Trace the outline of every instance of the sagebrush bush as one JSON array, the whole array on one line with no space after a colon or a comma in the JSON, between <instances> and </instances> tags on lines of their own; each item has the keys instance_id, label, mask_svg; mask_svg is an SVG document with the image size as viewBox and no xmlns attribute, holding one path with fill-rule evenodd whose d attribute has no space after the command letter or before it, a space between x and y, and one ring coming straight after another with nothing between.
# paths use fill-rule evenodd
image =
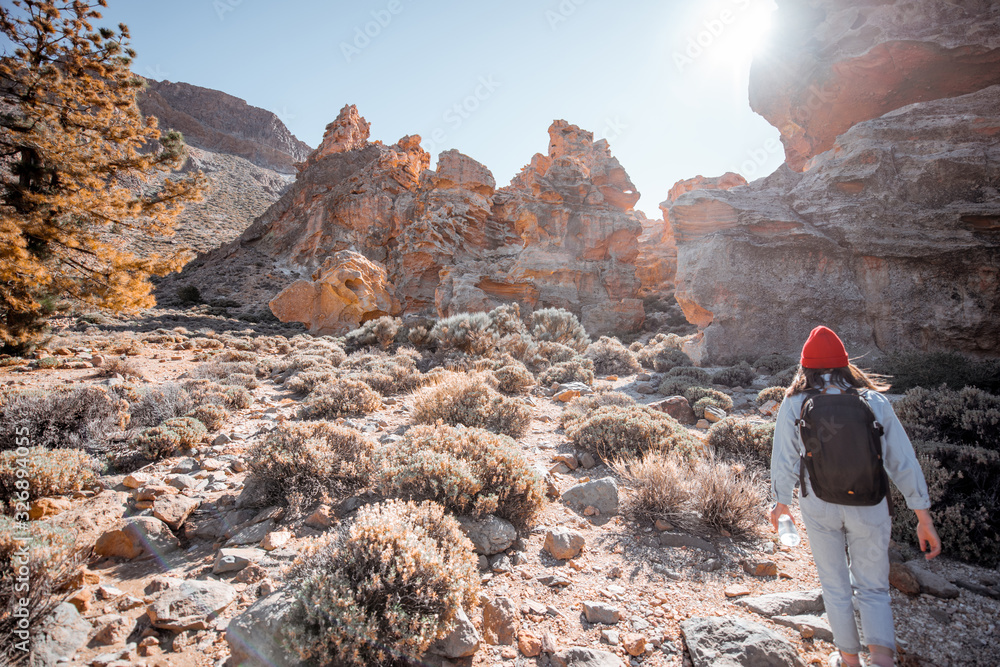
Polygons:
<instances>
[{"instance_id":1,"label":"sagebrush bush","mask_svg":"<svg viewBox=\"0 0 1000 667\"><path fill-rule=\"evenodd\" d=\"M773 439L774 422L761 422L733 416L728 416L710 427L707 442L710 448L722 458L733 458L739 460L755 460L769 465Z\"/></svg>"},{"instance_id":2,"label":"sagebrush bush","mask_svg":"<svg viewBox=\"0 0 1000 667\"><path fill-rule=\"evenodd\" d=\"M464 313L440 319L430 331L430 338L439 346L446 349L456 349L471 355L482 355L494 349L496 344L496 337L492 330L492 322L488 314L480 312L474 313Z\"/></svg>"},{"instance_id":3,"label":"sagebrush bush","mask_svg":"<svg viewBox=\"0 0 1000 667\"><path fill-rule=\"evenodd\" d=\"M632 351L625 347L617 338L602 336L599 340L587 347L584 356L592 361L595 372L600 375L615 375L626 376L635 374L641 371L641 367Z\"/></svg>"},{"instance_id":4,"label":"sagebrush bush","mask_svg":"<svg viewBox=\"0 0 1000 667\"><path fill-rule=\"evenodd\" d=\"M721 409L728 413L732 411L734 406L732 398L726 394L720 391L703 387L695 386L685 390L683 395L687 398L692 407L696 415L700 416L704 411L705 407L711 405Z\"/></svg>"},{"instance_id":5,"label":"sagebrush bush","mask_svg":"<svg viewBox=\"0 0 1000 667\"><path fill-rule=\"evenodd\" d=\"M568 428L576 422L586 417L601 407L610 406L626 407L636 405L636 401L625 393L614 391L609 391L574 398L567 404L560 417L560 423L564 428Z\"/></svg>"},{"instance_id":6,"label":"sagebrush bush","mask_svg":"<svg viewBox=\"0 0 1000 667\"><path fill-rule=\"evenodd\" d=\"M514 302L507 304L501 305L488 313L490 324L490 329L497 337L502 338L509 336L515 336L519 337L528 333L528 329L521 317L520 308L518 303Z\"/></svg>"},{"instance_id":7,"label":"sagebrush bush","mask_svg":"<svg viewBox=\"0 0 1000 667\"><path fill-rule=\"evenodd\" d=\"M99 377L109 378L118 375L126 379L142 379L143 376L137 365L133 361L116 357L112 357L107 359L98 367L96 375Z\"/></svg>"},{"instance_id":8,"label":"sagebrush bush","mask_svg":"<svg viewBox=\"0 0 1000 667\"><path fill-rule=\"evenodd\" d=\"M677 366L692 366L692 361L680 348L683 341L680 337L673 334L656 334L645 346L637 345L635 352L637 361L644 367L653 369L659 372L666 372Z\"/></svg>"},{"instance_id":9,"label":"sagebrush bush","mask_svg":"<svg viewBox=\"0 0 1000 667\"><path fill-rule=\"evenodd\" d=\"M377 456L378 488L383 495L411 500L434 500L453 512L480 517L487 514L494 514L509 521L521 531L529 529L534 525L544 503L545 487L541 478L515 441L508 437L477 428L461 428L439 425L413 427L407 433L403 442L391 444L380 449Z\"/></svg>"},{"instance_id":10,"label":"sagebrush bush","mask_svg":"<svg viewBox=\"0 0 1000 667\"><path fill-rule=\"evenodd\" d=\"M731 387L741 386L744 387L751 385L756 378L756 371L749 364L744 361L736 365L725 368L715 373L712 377L713 383Z\"/></svg>"},{"instance_id":11,"label":"sagebrush bush","mask_svg":"<svg viewBox=\"0 0 1000 667\"><path fill-rule=\"evenodd\" d=\"M0 503L10 503L11 499L18 490L16 484L20 478L28 481L27 489L29 501L39 498L67 494L80 490L92 484L97 478L98 464L92 457L83 451L72 449L48 449L44 447L27 447L27 456L19 456L16 450L0 452ZM19 478L19 470L24 471Z\"/></svg>"},{"instance_id":12,"label":"sagebrush bush","mask_svg":"<svg viewBox=\"0 0 1000 667\"><path fill-rule=\"evenodd\" d=\"M367 347L379 347L383 349L388 349L405 338L408 330L403 326L401 319L390 316L383 316L364 323L344 336L344 345L347 350L352 351Z\"/></svg>"},{"instance_id":13,"label":"sagebrush bush","mask_svg":"<svg viewBox=\"0 0 1000 667\"><path fill-rule=\"evenodd\" d=\"M48 392L25 392L5 393L0 401L0 451L16 449L19 438L26 438L31 445L49 448L77 448L96 455L107 450L112 439L121 433L129 424L128 402L103 387L90 385L78 388Z\"/></svg>"},{"instance_id":14,"label":"sagebrush bush","mask_svg":"<svg viewBox=\"0 0 1000 667\"><path fill-rule=\"evenodd\" d=\"M192 409L193 403L189 394L181 385L174 383L165 383L139 390L135 400L129 401L130 405L129 412L131 416L129 424L130 428L146 428L154 426L174 417L182 416Z\"/></svg>"},{"instance_id":15,"label":"sagebrush bush","mask_svg":"<svg viewBox=\"0 0 1000 667\"><path fill-rule=\"evenodd\" d=\"M361 380L384 396L411 392L427 383L427 379L418 369L416 361L419 356L414 350L405 348L390 356L383 353L375 353L359 355L352 355L340 366L347 379Z\"/></svg>"},{"instance_id":16,"label":"sagebrush bush","mask_svg":"<svg viewBox=\"0 0 1000 667\"><path fill-rule=\"evenodd\" d=\"M0 617L0 636L11 639L13 648L14 632L23 621L30 628L38 628L54 608L66 597L54 594L67 585L79 568L80 555L74 531L57 525L49 521L33 521L22 523L0 513L0 600L5 600ZM15 601L19 603L25 600L23 616L13 615ZM26 548L27 563L20 559ZM29 584L26 591L23 585L26 580ZM18 539L26 534L28 539Z\"/></svg>"},{"instance_id":17,"label":"sagebrush bush","mask_svg":"<svg viewBox=\"0 0 1000 667\"><path fill-rule=\"evenodd\" d=\"M631 492L625 495L624 512L636 519L653 521L661 519L677 524L683 523L691 499L690 480L690 464L673 453L658 451L653 451L641 457L629 457L614 463L614 468Z\"/></svg>"},{"instance_id":18,"label":"sagebrush bush","mask_svg":"<svg viewBox=\"0 0 1000 667\"><path fill-rule=\"evenodd\" d=\"M678 376L666 377L662 379L657 387L657 392L662 395L669 396L683 396L692 386L698 386L703 383L693 377L680 375Z\"/></svg>"},{"instance_id":19,"label":"sagebrush bush","mask_svg":"<svg viewBox=\"0 0 1000 667\"><path fill-rule=\"evenodd\" d=\"M920 441L914 441L915 450L927 483L931 505L930 512L948 555L973 563L992 568L1000 564L1000 497L996 492L997 481L1000 477L1000 453L979 447ZM902 494L892 485L893 501L897 509L893 524L893 539L902 544L917 545L916 518L912 512L899 510L906 507Z\"/></svg>"},{"instance_id":20,"label":"sagebrush bush","mask_svg":"<svg viewBox=\"0 0 1000 667\"><path fill-rule=\"evenodd\" d=\"M528 392L535 386L536 382L534 377L530 371L520 362L514 361L514 362L506 364L494 370L493 373L497 381L497 389L506 394L523 394Z\"/></svg>"},{"instance_id":21,"label":"sagebrush bush","mask_svg":"<svg viewBox=\"0 0 1000 667\"><path fill-rule=\"evenodd\" d=\"M284 381L283 386L293 392L299 394L309 394L315 387L326 383L332 381L335 376L333 370L305 370L297 373L289 377Z\"/></svg>"},{"instance_id":22,"label":"sagebrush bush","mask_svg":"<svg viewBox=\"0 0 1000 667\"><path fill-rule=\"evenodd\" d=\"M788 355L777 353L770 353L759 357L755 360L752 365L754 369L764 369L767 373L774 374L797 364L796 359Z\"/></svg>"},{"instance_id":23,"label":"sagebrush bush","mask_svg":"<svg viewBox=\"0 0 1000 667\"><path fill-rule=\"evenodd\" d=\"M737 536L752 533L764 520L764 508L768 493L765 483L758 472L746 469L743 465L709 459L697 461L694 466L692 499L694 508L700 516L702 522L718 530L723 530Z\"/></svg>"},{"instance_id":24,"label":"sagebrush bush","mask_svg":"<svg viewBox=\"0 0 1000 667\"><path fill-rule=\"evenodd\" d=\"M773 386L762 389L758 393L755 400L758 405L763 405L769 401L773 400L780 404L783 402L785 396L786 388L777 386Z\"/></svg>"},{"instance_id":25,"label":"sagebrush bush","mask_svg":"<svg viewBox=\"0 0 1000 667\"><path fill-rule=\"evenodd\" d=\"M670 378L679 377L691 379L697 384L710 384L712 380L711 376L708 372L701 368L693 366L675 366L665 373L665 378Z\"/></svg>"},{"instance_id":26,"label":"sagebrush bush","mask_svg":"<svg viewBox=\"0 0 1000 667\"><path fill-rule=\"evenodd\" d=\"M878 374L888 376L895 391L902 392L918 386L928 388L937 387L944 384L956 389L968 386L975 387L993 393L1000 393L1000 360L975 361L957 353L943 352L913 352L889 353L874 364L873 370Z\"/></svg>"},{"instance_id":27,"label":"sagebrush bush","mask_svg":"<svg viewBox=\"0 0 1000 667\"><path fill-rule=\"evenodd\" d=\"M578 353L585 351L590 342L588 335L576 316L567 310L559 308L544 308L533 312L531 318L531 334L537 341L556 342L571 348Z\"/></svg>"},{"instance_id":28,"label":"sagebrush bush","mask_svg":"<svg viewBox=\"0 0 1000 667\"><path fill-rule=\"evenodd\" d=\"M591 453L607 461L629 456L640 456L650 451L676 452L683 456L691 456L702 447L690 434L685 427L668 415L645 406L635 405L625 406L609 405L598 408L581 419L574 421L565 428L566 434L580 450Z\"/></svg>"},{"instance_id":29,"label":"sagebrush bush","mask_svg":"<svg viewBox=\"0 0 1000 667\"><path fill-rule=\"evenodd\" d=\"M372 454L376 446L371 439L355 429L321 421L301 423L283 422L263 440L254 445L247 454L248 483L256 494L254 501L262 505L280 504L293 507L296 512L326 495L336 499L363 489L369 484L373 469Z\"/></svg>"},{"instance_id":30,"label":"sagebrush bush","mask_svg":"<svg viewBox=\"0 0 1000 667\"><path fill-rule=\"evenodd\" d=\"M196 379L203 378L221 382L235 374L255 376L256 372L256 364L245 361L220 361L214 360L198 364L190 373L191 377Z\"/></svg>"},{"instance_id":31,"label":"sagebrush bush","mask_svg":"<svg viewBox=\"0 0 1000 667\"><path fill-rule=\"evenodd\" d=\"M305 664L401 667L412 667L433 641L446 635L460 609L473 609L480 583L476 556L456 520L444 514L443 508L432 502L418 504L390 501L362 508L348 531L299 561L288 578L294 600L286 622L282 626L282 642Z\"/></svg>"},{"instance_id":32,"label":"sagebrush bush","mask_svg":"<svg viewBox=\"0 0 1000 667\"><path fill-rule=\"evenodd\" d=\"M560 343L548 341L533 342L526 353L524 361L528 368L535 372L543 370L552 365L570 361L578 356L576 350Z\"/></svg>"},{"instance_id":33,"label":"sagebrush bush","mask_svg":"<svg viewBox=\"0 0 1000 667\"><path fill-rule=\"evenodd\" d=\"M248 408L253 404L253 396L246 388L238 386L225 386L210 381L206 383L202 384L196 382L186 385L193 403L196 407L201 405L210 404L224 405L231 410L236 410Z\"/></svg>"},{"instance_id":34,"label":"sagebrush bush","mask_svg":"<svg viewBox=\"0 0 1000 667\"><path fill-rule=\"evenodd\" d=\"M205 404L197 407L186 415L196 419L206 426L209 431L215 431L222 427L231 414L225 406L216 404Z\"/></svg>"},{"instance_id":35,"label":"sagebrush bush","mask_svg":"<svg viewBox=\"0 0 1000 667\"><path fill-rule=\"evenodd\" d=\"M937 389L916 388L909 390L903 398L894 405L895 412L912 438L923 440L947 442L982 447L993 450L1000 450L1000 397L972 387L956 390L943 386Z\"/></svg>"},{"instance_id":36,"label":"sagebrush bush","mask_svg":"<svg viewBox=\"0 0 1000 667\"><path fill-rule=\"evenodd\" d=\"M575 359L555 364L544 370L538 376L538 383L544 388L556 383L563 384L574 382L581 382L589 385L593 383L594 377L593 363L588 359L577 357Z\"/></svg>"},{"instance_id":37,"label":"sagebrush bush","mask_svg":"<svg viewBox=\"0 0 1000 667\"><path fill-rule=\"evenodd\" d=\"M532 418L532 409L518 399L505 396L489 385L482 375L455 375L443 379L439 384L416 398L413 405L413 417L416 423L432 424L440 420L447 424L479 427L516 438L525 435Z\"/></svg>"},{"instance_id":38,"label":"sagebrush bush","mask_svg":"<svg viewBox=\"0 0 1000 667\"><path fill-rule=\"evenodd\" d=\"M767 380L767 384L771 386L789 387L793 382L799 370L799 365L792 365L770 376Z\"/></svg>"},{"instance_id":39,"label":"sagebrush bush","mask_svg":"<svg viewBox=\"0 0 1000 667\"><path fill-rule=\"evenodd\" d=\"M207 432L205 425L193 417L179 417L170 419L155 427L144 429L133 441L133 445L139 450L142 455L151 460L156 461L173 455L180 450L193 448L199 443Z\"/></svg>"},{"instance_id":40,"label":"sagebrush bush","mask_svg":"<svg viewBox=\"0 0 1000 667\"><path fill-rule=\"evenodd\" d=\"M305 419L326 419L344 416L362 416L380 409L382 405L380 394L363 381L349 379L336 379L314 389L303 403L300 414Z\"/></svg>"}]
</instances>

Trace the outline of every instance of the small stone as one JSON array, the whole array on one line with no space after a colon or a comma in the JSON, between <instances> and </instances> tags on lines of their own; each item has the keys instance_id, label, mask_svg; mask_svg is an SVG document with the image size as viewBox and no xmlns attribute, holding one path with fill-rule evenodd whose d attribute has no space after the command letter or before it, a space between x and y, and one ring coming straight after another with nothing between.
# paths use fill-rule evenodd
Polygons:
<instances>
[{"instance_id":1,"label":"small stone","mask_svg":"<svg viewBox=\"0 0 1000 667\"><path fill-rule=\"evenodd\" d=\"M768 560L762 561L744 561L742 564L744 571L751 576L760 577L777 576L778 572L776 563Z\"/></svg>"},{"instance_id":2,"label":"small stone","mask_svg":"<svg viewBox=\"0 0 1000 667\"><path fill-rule=\"evenodd\" d=\"M113 645L125 642L131 632L134 623L122 616L117 614L108 614L94 619L94 624L100 628L92 641L99 645Z\"/></svg>"},{"instance_id":3,"label":"small stone","mask_svg":"<svg viewBox=\"0 0 1000 667\"><path fill-rule=\"evenodd\" d=\"M622 644L628 654L634 657L638 657L646 651L647 645L647 640L644 635L637 633L626 633L623 638Z\"/></svg>"},{"instance_id":4,"label":"small stone","mask_svg":"<svg viewBox=\"0 0 1000 667\"><path fill-rule=\"evenodd\" d=\"M546 612L546 606L536 601L528 599L523 603L521 610L522 614L527 615L543 616Z\"/></svg>"},{"instance_id":5,"label":"small stone","mask_svg":"<svg viewBox=\"0 0 1000 667\"><path fill-rule=\"evenodd\" d=\"M158 638L154 636L150 636L141 640L138 645L138 652L140 656L149 657L159 655L162 651Z\"/></svg>"},{"instance_id":6,"label":"small stone","mask_svg":"<svg viewBox=\"0 0 1000 667\"><path fill-rule=\"evenodd\" d=\"M226 467L226 463L218 459L212 458L206 458L200 462L202 470L208 471L210 472L222 470Z\"/></svg>"},{"instance_id":7,"label":"small stone","mask_svg":"<svg viewBox=\"0 0 1000 667\"><path fill-rule=\"evenodd\" d=\"M572 583L569 579L560 575L549 574L545 575L541 575L536 578L538 582L546 586L554 588L568 586Z\"/></svg>"},{"instance_id":8,"label":"small stone","mask_svg":"<svg viewBox=\"0 0 1000 667\"><path fill-rule=\"evenodd\" d=\"M655 529L659 531L669 531L674 529L674 526L670 523L662 519L657 519L654 524Z\"/></svg>"},{"instance_id":9,"label":"small stone","mask_svg":"<svg viewBox=\"0 0 1000 667\"><path fill-rule=\"evenodd\" d=\"M72 605L81 613L88 611L90 608L93 595L92 591L87 588L83 588L65 600Z\"/></svg>"},{"instance_id":10,"label":"small stone","mask_svg":"<svg viewBox=\"0 0 1000 667\"><path fill-rule=\"evenodd\" d=\"M152 478L148 473L134 472L125 477L121 483L126 487L132 489L137 489L149 483Z\"/></svg>"},{"instance_id":11,"label":"small stone","mask_svg":"<svg viewBox=\"0 0 1000 667\"><path fill-rule=\"evenodd\" d=\"M618 630L610 629L603 629L601 632L601 639L611 646L618 646L621 642L620 633Z\"/></svg>"},{"instance_id":12,"label":"small stone","mask_svg":"<svg viewBox=\"0 0 1000 667\"><path fill-rule=\"evenodd\" d=\"M920 583L909 568L903 562L890 562L889 579L889 583L898 590L908 595L914 596L920 594Z\"/></svg>"},{"instance_id":13,"label":"small stone","mask_svg":"<svg viewBox=\"0 0 1000 667\"><path fill-rule=\"evenodd\" d=\"M813 615L793 615L789 616L778 615L770 617L772 621L777 624L792 628L798 631L803 638L814 638L819 640L833 642L833 636L832 630L828 622L824 618Z\"/></svg>"},{"instance_id":14,"label":"small stone","mask_svg":"<svg viewBox=\"0 0 1000 667\"><path fill-rule=\"evenodd\" d=\"M758 408L759 412L767 416L773 416L777 411L780 406L780 403L772 399L767 401Z\"/></svg>"},{"instance_id":15,"label":"small stone","mask_svg":"<svg viewBox=\"0 0 1000 667\"><path fill-rule=\"evenodd\" d=\"M673 396L666 399L650 405L650 407L657 410L665 413L672 417L682 424L688 425L696 423L697 418L688 400L682 396Z\"/></svg>"},{"instance_id":16,"label":"small stone","mask_svg":"<svg viewBox=\"0 0 1000 667\"><path fill-rule=\"evenodd\" d=\"M569 470L575 470L580 466L576 456L569 454L558 454L552 457L553 461L560 462L566 465Z\"/></svg>"},{"instance_id":17,"label":"small stone","mask_svg":"<svg viewBox=\"0 0 1000 667\"><path fill-rule=\"evenodd\" d=\"M332 526L336 521L332 508L328 505L322 503L305 521L305 525L320 530L324 530Z\"/></svg>"},{"instance_id":18,"label":"small stone","mask_svg":"<svg viewBox=\"0 0 1000 667\"><path fill-rule=\"evenodd\" d=\"M109 585L100 585L96 591L96 596L102 600L109 600L114 599L124 594L122 590Z\"/></svg>"},{"instance_id":19,"label":"small stone","mask_svg":"<svg viewBox=\"0 0 1000 667\"><path fill-rule=\"evenodd\" d=\"M726 417L727 413L719 407L709 405L704 409L704 418L711 423L717 423Z\"/></svg>"},{"instance_id":20,"label":"small stone","mask_svg":"<svg viewBox=\"0 0 1000 667\"><path fill-rule=\"evenodd\" d=\"M562 494L562 500L570 508L581 512L590 505L599 510L602 515L613 515L618 512L619 504L619 496L617 484L613 478L607 477L575 485Z\"/></svg>"},{"instance_id":21,"label":"small stone","mask_svg":"<svg viewBox=\"0 0 1000 667\"><path fill-rule=\"evenodd\" d=\"M166 495L155 499L153 506L153 515L175 530L178 530L192 512L200 505L200 501L186 496L178 495Z\"/></svg>"},{"instance_id":22,"label":"small stone","mask_svg":"<svg viewBox=\"0 0 1000 667\"><path fill-rule=\"evenodd\" d=\"M710 428L710 422L705 419L700 419L695 423L695 428L704 430Z\"/></svg>"},{"instance_id":23,"label":"small stone","mask_svg":"<svg viewBox=\"0 0 1000 667\"><path fill-rule=\"evenodd\" d=\"M574 389L567 389L561 391L554 395L554 399L561 402L566 403L577 397L581 396L581 391Z\"/></svg>"},{"instance_id":24,"label":"small stone","mask_svg":"<svg viewBox=\"0 0 1000 667\"><path fill-rule=\"evenodd\" d=\"M575 557L580 554L586 543L584 536L580 533L563 527L559 527L547 531L544 542L543 549L548 552L554 557L561 560L567 560Z\"/></svg>"},{"instance_id":25,"label":"small stone","mask_svg":"<svg viewBox=\"0 0 1000 667\"><path fill-rule=\"evenodd\" d=\"M159 496L179 494L179 489L163 484L148 484L137 490L135 496L137 501L155 501Z\"/></svg>"},{"instance_id":26,"label":"small stone","mask_svg":"<svg viewBox=\"0 0 1000 667\"><path fill-rule=\"evenodd\" d=\"M219 446L224 445L232 441L228 434L220 433L213 439L212 444L214 446Z\"/></svg>"},{"instance_id":27,"label":"small stone","mask_svg":"<svg viewBox=\"0 0 1000 667\"><path fill-rule=\"evenodd\" d=\"M291 538L291 531L282 530L269 532L264 538L261 544L262 548L268 551L279 549L285 547Z\"/></svg>"},{"instance_id":28,"label":"small stone","mask_svg":"<svg viewBox=\"0 0 1000 667\"><path fill-rule=\"evenodd\" d=\"M918 560L907 561L906 565L919 583L921 593L925 593L943 599L949 599L958 598L960 591L956 586L943 577L933 572L925 566L925 563Z\"/></svg>"},{"instance_id":29,"label":"small stone","mask_svg":"<svg viewBox=\"0 0 1000 667\"><path fill-rule=\"evenodd\" d=\"M567 474L572 470L564 463L560 462L550 467L548 472L554 474Z\"/></svg>"},{"instance_id":30,"label":"small stone","mask_svg":"<svg viewBox=\"0 0 1000 667\"><path fill-rule=\"evenodd\" d=\"M186 580L176 586L171 586L158 597L147 609L147 613L154 628L178 631L194 629L207 629L217 616L236 599L237 592L234 587L223 582L208 580Z\"/></svg>"},{"instance_id":31,"label":"small stone","mask_svg":"<svg viewBox=\"0 0 1000 667\"><path fill-rule=\"evenodd\" d=\"M483 637L486 643L496 645L510 645L514 644L519 625L516 607L510 599L505 597L498 597L483 606Z\"/></svg>"},{"instance_id":32,"label":"small stone","mask_svg":"<svg viewBox=\"0 0 1000 667\"><path fill-rule=\"evenodd\" d=\"M134 517L125 520L123 528L107 531L98 538L94 550L97 555L133 559L148 551L153 553L162 554L178 547L178 540L164 523L155 517Z\"/></svg>"},{"instance_id":33,"label":"small stone","mask_svg":"<svg viewBox=\"0 0 1000 667\"><path fill-rule=\"evenodd\" d=\"M461 607L456 614L451 631L443 638L437 641L427 650L431 653L453 659L458 659L473 656L480 646L481 639L474 625Z\"/></svg>"},{"instance_id":34,"label":"small stone","mask_svg":"<svg viewBox=\"0 0 1000 667\"><path fill-rule=\"evenodd\" d=\"M118 611L127 611L144 605L145 604L143 600L134 596L128 595L118 599L115 606Z\"/></svg>"},{"instance_id":35,"label":"small stone","mask_svg":"<svg viewBox=\"0 0 1000 667\"><path fill-rule=\"evenodd\" d=\"M521 630L518 634L518 647L521 653L527 657L537 657L541 652L541 640L533 633L527 630Z\"/></svg>"},{"instance_id":36,"label":"small stone","mask_svg":"<svg viewBox=\"0 0 1000 667\"><path fill-rule=\"evenodd\" d=\"M733 585L726 588L724 592L727 597L731 598L745 596L751 594L751 590L747 587L743 585Z\"/></svg>"},{"instance_id":37,"label":"small stone","mask_svg":"<svg viewBox=\"0 0 1000 667\"><path fill-rule=\"evenodd\" d=\"M228 572L235 572L240 570L252 563L260 560L264 553L261 549L243 548L222 548L217 554L212 570L212 574L220 574Z\"/></svg>"},{"instance_id":38,"label":"small stone","mask_svg":"<svg viewBox=\"0 0 1000 667\"><path fill-rule=\"evenodd\" d=\"M581 467L588 469L595 467L597 463L593 455L588 452L586 452L580 455L579 460Z\"/></svg>"},{"instance_id":39,"label":"small stone","mask_svg":"<svg viewBox=\"0 0 1000 667\"><path fill-rule=\"evenodd\" d=\"M186 457L179 460L174 466L171 471L172 473L186 475L195 471L198 470L198 463L194 458Z\"/></svg>"},{"instance_id":40,"label":"small stone","mask_svg":"<svg viewBox=\"0 0 1000 667\"><path fill-rule=\"evenodd\" d=\"M589 623L616 624L622 620L622 615L618 608L603 602L595 601L584 601L583 606L584 616Z\"/></svg>"},{"instance_id":41,"label":"small stone","mask_svg":"<svg viewBox=\"0 0 1000 667\"><path fill-rule=\"evenodd\" d=\"M637 393L647 395L653 394L656 390L652 384L645 382L639 382L634 385L634 389Z\"/></svg>"},{"instance_id":42,"label":"small stone","mask_svg":"<svg viewBox=\"0 0 1000 667\"><path fill-rule=\"evenodd\" d=\"M43 497L35 500L31 503L28 514L29 520L34 521L59 514L71 508L72 504L71 500L67 498L61 498Z\"/></svg>"},{"instance_id":43,"label":"small stone","mask_svg":"<svg viewBox=\"0 0 1000 667\"><path fill-rule=\"evenodd\" d=\"M473 544L476 553L489 556L509 549L517 538L517 532L513 525L509 522L493 515L488 515L482 519L476 520L462 516L457 517L460 527Z\"/></svg>"},{"instance_id":44,"label":"small stone","mask_svg":"<svg viewBox=\"0 0 1000 667\"><path fill-rule=\"evenodd\" d=\"M257 563L251 563L239 571L234 579L237 582L251 584L266 580L269 574L268 570Z\"/></svg>"}]
</instances>

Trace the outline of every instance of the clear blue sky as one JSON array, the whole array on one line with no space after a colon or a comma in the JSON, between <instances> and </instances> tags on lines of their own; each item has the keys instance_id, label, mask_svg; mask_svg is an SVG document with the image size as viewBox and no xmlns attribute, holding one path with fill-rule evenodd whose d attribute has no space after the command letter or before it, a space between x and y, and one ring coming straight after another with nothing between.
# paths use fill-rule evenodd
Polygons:
<instances>
[{"instance_id":1,"label":"clear blue sky","mask_svg":"<svg viewBox=\"0 0 1000 667\"><path fill-rule=\"evenodd\" d=\"M138 55L133 69L146 76L219 89L277 113L297 137L315 147L343 104L353 102L372 125L372 137L391 144L406 134L421 134L435 166L438 152L454 147L488 166L502 186L537 152L547 152L547 129L553 119L563 119L605 137L643 196L636 208L659 218L658 206L676 180L737 170L750 180L768 175L783 161L777 131L749 109L747 79L752 49L766 43L766 28L774 0L639 0L613 3L606 0L517 0L468 2L419 0L110 0L102 24L128 23Z\"/></svg>"}]
</instances>

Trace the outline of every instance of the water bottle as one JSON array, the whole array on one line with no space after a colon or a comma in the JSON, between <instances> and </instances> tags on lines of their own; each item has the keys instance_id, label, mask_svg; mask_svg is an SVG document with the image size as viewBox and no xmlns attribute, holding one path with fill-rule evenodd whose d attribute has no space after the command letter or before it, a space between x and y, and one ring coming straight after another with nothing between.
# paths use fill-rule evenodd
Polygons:
<instances>
[{"instance_id":1,"label":"water bottle","mask_svg":"<svg viewBox=\"0 0 1000 667\"><path fill-rule=\"evenodd\" d=\"M779 519L778 524L778 529L779 539L782 544L789 547L794 547L800 545L801 539L790 516L784 513Z\"/></svg>"}]
</instances>

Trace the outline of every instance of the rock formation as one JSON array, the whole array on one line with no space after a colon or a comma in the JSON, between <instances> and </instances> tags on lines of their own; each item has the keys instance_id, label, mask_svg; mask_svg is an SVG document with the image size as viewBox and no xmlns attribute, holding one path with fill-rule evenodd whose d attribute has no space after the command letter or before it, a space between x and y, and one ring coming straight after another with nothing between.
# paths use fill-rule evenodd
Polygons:
<instances>
[{"instance_id":1,"label":"rock formation","mask_svg":"<svg viewBox=\"0 0 1000 667\"><path fill-rule=\"evenodd\" d=\"M878 2L859 2L852 0L779 0L768 51L756 57L751 68L750 105L780 131L788 166L801 172L811 158L833 147L835 139L857 123L877 118L912 103L964 95L1000 83L1000 4L986 0L951 2L943 0L885 0Z\"/></svg>"},{"instance_id":2,"label":"rock formation","mask_svg":"<svg viewBox=\"0 0 1000 667\"><path fill-rule=\"evenodd\" d=\"M702 329L695 353L703 358L797 350L813 326L826 323L840 333L852 353L903 349L954 350L976 356L1000 356L1000 87L988 76L971 76L968 61L992 57L998 16L995 3L968 3L937 10L938 2L890 2L863 9L835 10L842 2L782 2L778 16L812 16L813 30L798 41L810 47L826 72L832 72L839 98L829 104L821 123L804 111L801 81L796 95L775 97L806 122L782 138L805 141L809 148L789 150L789 162L767 178L730 190L693 190L662 204L678 247L676 296L688 319ZM910 61L885 61L883 56L905 46L888 42L901 36L889 27L888 18L904 15L934 18L936 25L903 22L916 40L905 52L940 55L931 67L945 70L935 76ZM867 96L869 81L893 82L903 64L909 83L887 86L878 105L857 111L863 117L836 115L835 110L851 108L853 96ZM786 71L768 60L754 64L759 109L761 80L785 80ZM979 90L962 95L937 83L953 78ZM906 91L920 89L922 96L939 98L899 107ZM870 66L865 77L854 76L859 62Z\"/></svg>"},{"instance_id":3,"label":"rock formation","mask_svg":"<svg viewBox=\"0 0 1000 667\"><path fill-rule=\"evenodd\" d=\"M631 209L639 195L604 140L594 142L592 134L560 120L551 125L548 155L537 154L508 187L498 189L488 168L455 150L442 152L433 172L418 136L408 136L391 146L368 141L369 126L353 106L346 106L328 127L321 146L305 160L298 177L286 194L234 241L198 259L160 286L161 297L185 284L197 285L206 297L238 301L250 312L270 301L281 320L307 322L311 331L345 331L360 321L396 310L383 296L346 318L336 315L331 319L316 311L317 299L329 299L337 290L327 289L336 266L328 258L349 250L386 269L381 283L399 305L399 313L443 316L461 312L490 309L506 302L520 302L524 315L540 307L565 307L578 315L592 334L634 330L642 325L643 313L634 266L642 219ZM298 279L297 286L282 298L273 297Z\"/></svg>"},{"instance_id":4,"label":"rock formation","mask_svg":"<svg viewBox=\"0 0 1000 667\"><path fill-rule=\"evenodd\" d=\"M147 88L140 96L139 107L144 114L158 117L161 127L182 132L188 145L213 152L239 156L258 166L285 174L295 174L294 164L308 157L311 148L297 139L274 113L249 105L243 100L219 91L183 83L164 81L146 80Z\"/></svg>"}]
</instances>

